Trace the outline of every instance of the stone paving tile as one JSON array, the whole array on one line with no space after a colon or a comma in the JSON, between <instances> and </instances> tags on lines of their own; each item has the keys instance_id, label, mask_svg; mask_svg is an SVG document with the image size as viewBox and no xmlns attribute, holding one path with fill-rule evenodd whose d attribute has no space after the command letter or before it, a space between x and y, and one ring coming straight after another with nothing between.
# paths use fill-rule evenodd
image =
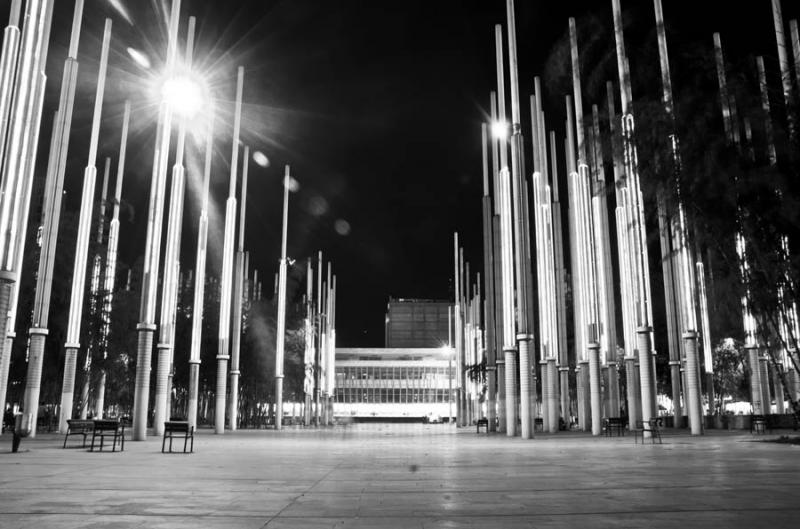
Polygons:
<instances>
[{"instance_id":1,"label":"stone paving tile","mask_svg":"<svg viewBox=\"0 0 800 529\"><path fill-rule=\"evenodd\" d=\"M659 445L634 446L630 438L594 438L585 434L541 435L529 442L500 435L475 435L474 431L443 425L362 425L320 430L244 431L217 436L206 430L197 433L194 454L160 454L160 439L128 443L122 453L93 453L80 449L61 450L62 437L51 433L23 441L23 453L9 454L10 436L0 436L0 528L142 527L395 528L499 528L626 527L684 528L697 527L795 527L800 519L800 505L793 494L800 471L798 447L756 442L762 439L738 433L712 432L702 438L671 434Z\"/></svg>"}]
</instances>

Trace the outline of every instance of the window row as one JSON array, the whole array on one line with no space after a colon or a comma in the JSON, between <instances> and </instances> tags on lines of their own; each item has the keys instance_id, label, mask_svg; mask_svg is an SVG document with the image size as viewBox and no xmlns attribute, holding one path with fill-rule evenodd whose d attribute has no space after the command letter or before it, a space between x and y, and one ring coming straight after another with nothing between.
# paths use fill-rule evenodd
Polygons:
<instances>
[{"instance_id":1,"label":"window row","mask_svg":"<svg viewBox=\"0 0 800 529\"><path fill-rule=\"evenodd\" d=\"M444 389L419 389L405 388L395 389L373 388L337 388L335 394L336 402L341 403L444 403L449 402L448 395L450 390Z\"/></svg>"},{"instance_id":2,"label":"window row","mask_svg":"<svg viewBox=\"0 0 800 529\"><path fill-rule=\"evenodd\" d=\"M336 375L339 380L347 379L348 380L366 379L383 380L401 380L424 379L444 378L446 379L451 370L446 367L384 367L361 366L357 367L341 367L336 370Z\"/></svg>"}]
</instances>

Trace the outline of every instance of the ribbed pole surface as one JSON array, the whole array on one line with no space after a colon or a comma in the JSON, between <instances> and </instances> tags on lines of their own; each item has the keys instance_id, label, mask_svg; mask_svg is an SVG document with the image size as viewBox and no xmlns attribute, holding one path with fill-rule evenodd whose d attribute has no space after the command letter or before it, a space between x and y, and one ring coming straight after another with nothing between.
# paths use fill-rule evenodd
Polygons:
<instances>
[{"instance_id":1,"label":"ribbed pole surface","mask_svg":"<svg viewBox=\"0 0 800 529\"><path fill-rule=\"evenodd\" d=\"M602 420L600 376L599 353L599 345L595 342L589 344L589 369L590 391L591 413L591 430L593 435L597 436L601 434Z\"/></svg>"},{"instance_id":2,"label":"ribbed pole surface","mask_svg":"<svg viewBox=\"0 0 800 529\"><path fill-rule=\"evenodd\" d=\"M637 329L640 377L641 404L642 422L647 423L654 415L655 403L652 397L654 393L654 389L651 385L654 381L651 371L652 356L650 342L650 329L646 327L641 327ZM645 432L645 437L649 437L649 432Z\"/></svg>"},{"instance_id":3,"label":"ribbed pole surface","mask_svg":"<svg viewBox=\"0 0 800 529\"><path fill-rule=\"evenodd\" d=\"M759 355L759 361L761 381L762 395L763 395L762 400L765 414L772 414L771 400L772 401L770 393L768 370L768 364L767 357L765 355Z\"/></svg>"},{"instance_id":4,"label":"ribbed pole surface","mask_svg":"<svg viewBox=\"0 0 800 529\"><path fill-rule=\"evenodd\" d=\"M636 369L635 356L631 355L625 357L626 398L627 403L628 423L629 430L635 429L636 421L640 419L640 400L638 388L638 370Z\"/></svg>"},{"instance_id":5,"label":"ribbed pole surface","mask_svg":"<svg viewBox=\"0 0 800 529\"><path fill-rule=\"evenodd\" d=\"M156 328L155 320L162 238L161 238L168 166L169 147L172 128L172 108L163 99L160 103L151 180L151 186L147 218L147 230L145 250L139 323L137 327L137 364L133 419L133 440L146 440L149 406L150 376L154 335ZM181 0L173 0L171 8L168 35L166 71L170 76L173 72L177 51L177 35L179 23Z\"/></svg>"},{"instance_id":6,"label":"ribbed pole surface","mask_svg":"<svg viewBox=\"0 0 800 529\"><path fill-rule=\"evenodd\" d=\"M4 316L8 313L10 298L13 287L13 281L16 275L0 270L0 337L7 336L8 318ZM0 374L4 373L8 373L10 362L10 355L5 353L5 348L0 351ZM0 385L0 403L5 411L5 405L7 386L6 382L7 378L3 378Z\"/></svg>"},{"instance_id":7,"label":"ribbed pole surface","mask_svg":"<svg viewBox=\"0 0 800 529\"><path fill-rule=\"evenodd\" d=\"M548 384L550 387L550 396L549 400L546 404L548 409L548 414L550 417L549 432L554 433L559 430L559 419L560 417L558 409L559 405L559 400L557 390L557 385L559 376L558 373L557 363L555 358L549 358L547 361L547 372Z\"/></svg>"},{"instance_id":8,"label":"ribbed pole surface","mask_svg":"<svg viewBox=\"0 0 800 529\"><path fill-rule=\"evenodd\" d=\"M505 361L505 378L506 400L506 435L513 438L516 434L517 414L517 408L516 375L517 371L516 350L512 349L504 351Z\"/></svg>"},{"instance_id":9,"label":"ribbed pole surface","mask_svg":"<svg viewBox=\"0 0 800 529\"><path fill-rule=\"evenodd\" d=\"M699 369L697 353L697 335L693 332L685 332L683 336L686 361L687 403L689 422L692 435L701 435L703 430L702 425L702 419L699 382Z\"/></svg>"}]
</instances>

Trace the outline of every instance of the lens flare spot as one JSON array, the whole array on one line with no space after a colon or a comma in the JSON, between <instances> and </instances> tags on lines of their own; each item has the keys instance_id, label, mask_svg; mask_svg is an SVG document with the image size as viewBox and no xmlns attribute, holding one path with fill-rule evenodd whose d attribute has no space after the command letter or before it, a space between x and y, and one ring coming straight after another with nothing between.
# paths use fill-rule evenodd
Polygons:
<instances>
[{"instance_id":1,"label":"lens flare spot","mask_svg":"<svg viewBox=\"0 0 800 529\"><path fill-rule=\"evenodd\" d=\"M266 168L270 166L270 162L267 156L262 152L257 150L253 153L252 158L254 162L261 167Z\"/></svg>"},{"instance_id":2,"label":"lens flare spot","mask_svg":"<svg viewBox=\"0 0 800 529\"><path fill-rule=\"evenodd\" d=\"M334 228L337 234L342 236L346 236L350 234L351 230L350 223L343 219L337 219L334 224Z\"/></svg>"},{"instance_id":3,"label":"lens flare spot","mask_svg":"<svg viewBox=\"0 0 800 529\"><path fill-rule=\"evenodd\" d=\"M151 64L149 58L142 52L131 47L128 47L127 50L128 55L141 67L144 69L151 69Z\"/></svg>"},{"instance_id":4,"label":"lens flare spot","mask_svg":"<svg viewBox=\"0 0 800 529\"><path fill-rule=\"evenodd\" d=\"M329 208L328 203L323 197L319 196L315 196L310 199L309 204L309 212L313 215L318 217L323 215L327 213Z\"/></svg>"},{"instance_id":5,"label":"lens flare spot","mask_svg":"<svg viewBox=\"0 0 800 529\"><path fill-rule=\"evenodd\" d=\"M287 180L286 185L288 188L289 192L294 193L298 192L300 189L300 184L297 180L290 176L289 176Z\"/></svg>"}]
</instances>

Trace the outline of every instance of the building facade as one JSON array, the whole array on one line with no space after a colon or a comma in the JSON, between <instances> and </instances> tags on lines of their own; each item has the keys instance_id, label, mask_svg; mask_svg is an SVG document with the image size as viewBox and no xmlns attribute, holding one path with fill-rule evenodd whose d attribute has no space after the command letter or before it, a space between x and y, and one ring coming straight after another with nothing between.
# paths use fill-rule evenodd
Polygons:
<instances>
[{"instance_id":1,"label":"building facade","mask_svg":"<svg viewBox=\"0 0 800 529\"><path fill-rule=\"evenodd\" d=\"M334 416L339 417L368 418L444 418L454 416L454 395L457 382L451 348L443 347L431 348L337 348L335 362L335 382Z\"/></svg>"}]
</instances>

